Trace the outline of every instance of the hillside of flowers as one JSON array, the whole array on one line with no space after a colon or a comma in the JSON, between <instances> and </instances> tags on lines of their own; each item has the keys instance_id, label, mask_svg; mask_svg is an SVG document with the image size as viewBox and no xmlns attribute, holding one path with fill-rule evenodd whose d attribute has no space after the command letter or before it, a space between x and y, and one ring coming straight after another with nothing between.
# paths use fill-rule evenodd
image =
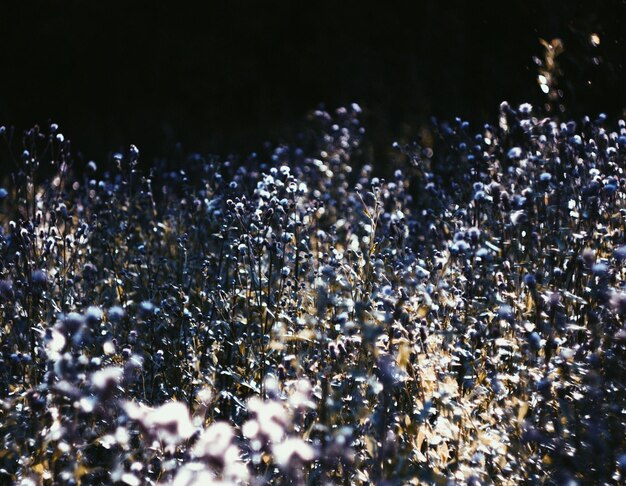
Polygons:
<instances>
[{"instance_id":1,"label":"hillside of flowers","mask_svg":"<svg viewBox=\"0 0 626 486\"><path fill-rule=\"evenodd\" d=\"M106 162L75 163L70 142L56 125L24 131L0 127L1 152L6 169L0 190L0 483L29 485L346 485L619 484L626 478L626 123L601 115L568 122L541 117L527 103L515 108L503 102L492 124L478 127L461 120L434 123L432 148L415 143L394 143L394 167L382 178L391 161L364 162L362 146L367 135L359 120L360 106L313 112L297 144L273 146L270 154L234 159L192 155L175 167L163 161L145 170L135 145Z\"/></svg>"}]
</instances>

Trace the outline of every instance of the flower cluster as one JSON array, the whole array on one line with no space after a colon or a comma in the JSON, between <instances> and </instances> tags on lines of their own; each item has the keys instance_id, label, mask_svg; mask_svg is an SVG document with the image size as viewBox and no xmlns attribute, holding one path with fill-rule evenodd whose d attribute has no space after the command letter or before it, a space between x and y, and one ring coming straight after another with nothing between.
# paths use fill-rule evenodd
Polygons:
<instances>
[{"instance_id":1,"label":"flower cluster","mask_svg":"<svg viewBox=\"0 0 626 486\"><path fill-rule=\"evenodd\" d=\"M104 164L89 163L80 171L74 168L70 143L53 124L46 134L37 127L25 132L19 146L13 130L2 129L13 171L0 190L0 470L1 482L31 484L437 484L606 483L623 481L626 474L626 326L626 243L623 226L626 215L626 123L611 126L604 115L570 123L538 117L528 103L515 108L503 102L497 122L473 132L468 122L434 123L432 148L395 143L397 169L390 174L365 159L359 105L311 114L308 129L292 145L269 146L245 159L191 156L183 162L158 161L147 174L139 170L139 150L135 146Z\"/></svg>"}]
</instances>

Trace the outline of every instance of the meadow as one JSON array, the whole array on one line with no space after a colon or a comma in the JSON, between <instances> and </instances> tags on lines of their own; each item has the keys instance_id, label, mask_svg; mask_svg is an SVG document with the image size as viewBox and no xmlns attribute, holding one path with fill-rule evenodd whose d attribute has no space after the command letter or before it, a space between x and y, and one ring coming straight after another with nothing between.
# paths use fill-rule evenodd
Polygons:
<instances>
[{"instance_id":1,"label":"meadow","mask_svg":"<svg viewBox=\"0 0 626 486\"><path fill-rule=\"evenodd\" d=\"M274 145L269 154L229 159L192 154L174 170L165 160L143 170L136 146L105 161L75 165L72 145L57 125L21 131L0 126L1 153L9 165L0 193L0 483L29 485L152 484L193 485L436 484L561 485L622 483L626 474L626 174L626 122L599 115L568 122L541 116L528 104L515 107L503 102L492 123L477 128L460 119L434 124L432 148L415 143L394 143L396 164L385 179L380 174L387 161L365 164L362 149L366 137L357 104L331 111L313 111L297 143Z\"/></svg>"}]
</instances>

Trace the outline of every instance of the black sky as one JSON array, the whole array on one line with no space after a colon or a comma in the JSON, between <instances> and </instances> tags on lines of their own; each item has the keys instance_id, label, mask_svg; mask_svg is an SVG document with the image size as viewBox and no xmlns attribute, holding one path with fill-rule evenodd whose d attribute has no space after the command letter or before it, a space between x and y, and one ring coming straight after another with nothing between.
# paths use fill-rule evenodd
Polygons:
<instances>
[{"instance_id":1,"label":"black sky","mask_svg":"<svg viewBox=\"0 0 626 486\"><path fill-rule=\"evenodd\" d=\"M145 158L166 154L177 141L187 149L220 152L251 150L269 138L287 137L306 113L324 101L330 108L356 100L368 110L368 122L383 143L387 134L413 130L432 115L448 118L458 115L477 122L494 119L501 100L541 102L532 55L542 56L538 38L563 38L567 49L562 58L566 107L572 116L605 111L614 116L621 114L626 100L623 23L626 19L626 4L623 0L581 1L369 2L206 1L201 3L152 1L94 2L59 0L35 2L7 2L0 7L0 124L12 124L21 129L55 120L87 158L101 158L132 143L138 144ZM600 34L601 46L593 47L588 41L592 32Z\"/></svg>"}]
</instances>

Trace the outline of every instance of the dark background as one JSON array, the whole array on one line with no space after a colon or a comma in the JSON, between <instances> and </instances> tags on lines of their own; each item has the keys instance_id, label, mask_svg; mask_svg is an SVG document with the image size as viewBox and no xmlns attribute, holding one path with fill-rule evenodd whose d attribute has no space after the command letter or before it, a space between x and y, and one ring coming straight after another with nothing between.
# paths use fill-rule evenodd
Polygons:
<instances>
[{"instance_id":1,"label":"dark background","mask_svg":"<svg viewBox=\"0 0 626 486\"><path fill-rule=\"evenodd\" d=\"M325 102L329 109L355 100L366 109L365 122L376 149L384 150L394 137L414 137L432 115L442 118L460 116L476 123L495 121L500 101L543 103L545 99L537 84L537 68L531 57L544 55L538 38L562 38L567 50L559 59L564 75L561 82L567 114L574 117L606 111L612 117L622 116L626 98L624 43L625 1L440 1L382 2L207 1L200 3L153 1L5 1L0 7L0 125L13 125L20 129L56 122L86 159L103 159L133 143L139 145L144 162L171 153L177 142L186 150L220 153L252 151L268 139L291 138L308 111ZM601 44L594 48L588 39L592 32L600 35Z\"/></svg>"}]
</instances>

